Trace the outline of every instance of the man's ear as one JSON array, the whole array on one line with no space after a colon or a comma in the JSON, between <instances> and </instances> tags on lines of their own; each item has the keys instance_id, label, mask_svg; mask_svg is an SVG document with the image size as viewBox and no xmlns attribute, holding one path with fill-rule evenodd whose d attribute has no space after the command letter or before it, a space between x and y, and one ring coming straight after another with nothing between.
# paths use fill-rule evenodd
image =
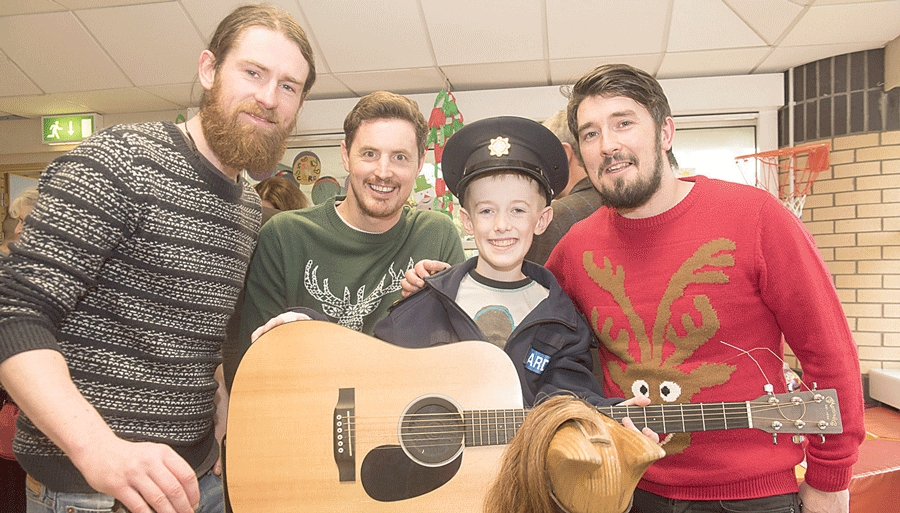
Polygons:
<instances>
[{"instance_id":1,"label":"man's ear","mask_svg":"<svg viewBox=\"0 0 900 513\"><path fill-rule=\"evenodd\" d=\"M562 146L567 156L567 160L571 170L573 159L577 159L576 154L575 156L575 151L571 144L567 142L562 142Z\"/></svg>"},{"instance_id":2,"label":"man's ear","mask_svg":"<svg viewBox=\"0 0 900 513\"><path fill-rule=\"evenodd\" d=\"M200 55L198 65L198 74L201 85L205 90L209 90L212 88L215 78L216 69L215 68L216 60L214 55L208 50L204 50Z\"/></svg>"},{"instance_id":3,"label":"man's ear","mask_svg":"<svg viewBox=\"0 0 900 513\"><path fill-rule=\"evenodd\" d=\"M349 159L349 150L346 145L346 140L342 140L340 146L341 158L345 171L350 172Z\"/></svg>"},{"instance_id":4,"label":"man's ear","mask_svg":"<svg viewBox=\"0 0 900 513\"><path fill-rule=\"evenodd\" d=\"M662 152L666 152L673 147L675 128L673 119L671 117L667 117L660 129L661 145Z\"/></svg>"},{"instance_id":5,"label":"man's ear","mask_svg":"<svg viewBox=\"0 0 900 513\"><path fill-rule=\"evenodd\" d=\"M465 208L461 206L459 213L459 217L464 229L468 235L474 235L474 227L472 223L471 218Z\"/></svg>"},{"instance_id":6,"label":"man's ear","mask_svg":"<svg viewBox=\"0 0 900 513\"><path fill-rule=\"evenodd\" d=\"M547 228L553 218L553 209L549 205L542 210L534 229L534 235L541 235Z\"/></svg>"}]
</instances>

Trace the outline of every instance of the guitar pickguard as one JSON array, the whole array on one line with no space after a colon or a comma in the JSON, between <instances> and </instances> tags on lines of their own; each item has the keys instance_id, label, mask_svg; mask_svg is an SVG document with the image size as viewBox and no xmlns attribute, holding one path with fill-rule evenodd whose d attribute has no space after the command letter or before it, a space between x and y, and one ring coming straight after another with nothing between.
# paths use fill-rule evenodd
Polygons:
<instances>
[{"instance_id":1,"label":"guitar pickguard","mask_svg":"<svg viewBox=\"0 0 900 513\"><path fill-rule=\"evenodd\" d=\"M373 449L364 458L360 471L360 476L364 490L372 499L381 502L391 502L404 500L420 496L438 489L455 476L462 463L462 455L445 465L437 467L426 467L411 460L400 446L381 446Z\"/></svg>"}]
</instances>

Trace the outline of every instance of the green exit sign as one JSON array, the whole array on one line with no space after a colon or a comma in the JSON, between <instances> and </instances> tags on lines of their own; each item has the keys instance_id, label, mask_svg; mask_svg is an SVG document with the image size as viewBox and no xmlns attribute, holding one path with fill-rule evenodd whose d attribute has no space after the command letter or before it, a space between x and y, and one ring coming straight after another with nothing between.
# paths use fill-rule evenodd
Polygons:
<instances>
[{"instance_id":1,"label":"green exit sign","mask_svg":"<svg viewBox=\"0 0 900 513\"><path fill-rule=\"evenodd\" d=\"M97 114L83 114L79 115L42 116L43 139L43 143L50 144L68 144L80 142L88 137L98 130L102 117Z\"/></svg>"}]
</instances>

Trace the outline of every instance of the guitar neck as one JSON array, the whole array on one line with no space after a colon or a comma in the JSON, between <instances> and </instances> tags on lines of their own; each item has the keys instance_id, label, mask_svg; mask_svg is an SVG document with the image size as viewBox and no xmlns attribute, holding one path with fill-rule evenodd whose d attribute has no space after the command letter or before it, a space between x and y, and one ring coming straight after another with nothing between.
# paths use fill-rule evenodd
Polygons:
<instances>
[{"instance_id":1,"label":"guitar neck","mask_svg":"<svg viewBox=\"0 0 900 513\"><path fill-rule=\"evenodd\" d=\"M733 402L727 403L670 404L665 405L655 404L646 407L630 406L618 406L596 407L597 411L619 422L629 416L638 428L648 427L658 433L677 433L748 428L752 427L749 402ZM525 409L511 409L509 410L473 410L464 412L465 436L465 443L467 447L508 444L521 426L529 410Z\"/></svg>"},{"instance_id":2,"label":"guitar neck","mask_svg":"<svg viewBox=\"0 0 900 513\"><path fill-rule=\"evenodd\" d=\"M599 412L619 422L629 416L638 428L648 427L658 433L678 433L747 428L752 427L750 403L744 402L721 403L653 404L646 407L628 406L597 407Z\"/></svg>"}]
</instances>

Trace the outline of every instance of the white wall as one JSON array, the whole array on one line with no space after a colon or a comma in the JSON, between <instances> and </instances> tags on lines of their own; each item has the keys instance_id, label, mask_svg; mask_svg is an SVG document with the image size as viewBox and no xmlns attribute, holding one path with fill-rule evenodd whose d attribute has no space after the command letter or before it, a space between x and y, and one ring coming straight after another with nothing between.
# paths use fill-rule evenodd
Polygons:
<instances>
[{"instance_id":1,"label":"white wall","mask_svg":"<svg viewBox=\"0 0 900 513\"><path fill-rule=\"evenodd\" d=\"M715 115L710 122L719 122L733 115L753 117L757 123L760 151L777 148L777 109L783 105L783 74L762 74L744 76L712 77L660 80L676 119L676 130L680 122L696 122L697 115ZM528 88L454 92L460 111L467 122L498 115L515 115L542 121L567 104L558 86ZM41 119L22 120L0 121L0 165L34 162L48 162L57 155L72 148L48 146L41 143ZM343 119L356 103L358 98L328 100L313 100L306 102L300 114L295 132L301 139L324 134L337 134L325 137L341 139ZM155 112L114 115L104 115L104 123L108 126L116 123L155 120L174 120L179 112ZM438 92L426 94L408 95L417 102L428 119Z\"/></svg>"}]
</instances>

